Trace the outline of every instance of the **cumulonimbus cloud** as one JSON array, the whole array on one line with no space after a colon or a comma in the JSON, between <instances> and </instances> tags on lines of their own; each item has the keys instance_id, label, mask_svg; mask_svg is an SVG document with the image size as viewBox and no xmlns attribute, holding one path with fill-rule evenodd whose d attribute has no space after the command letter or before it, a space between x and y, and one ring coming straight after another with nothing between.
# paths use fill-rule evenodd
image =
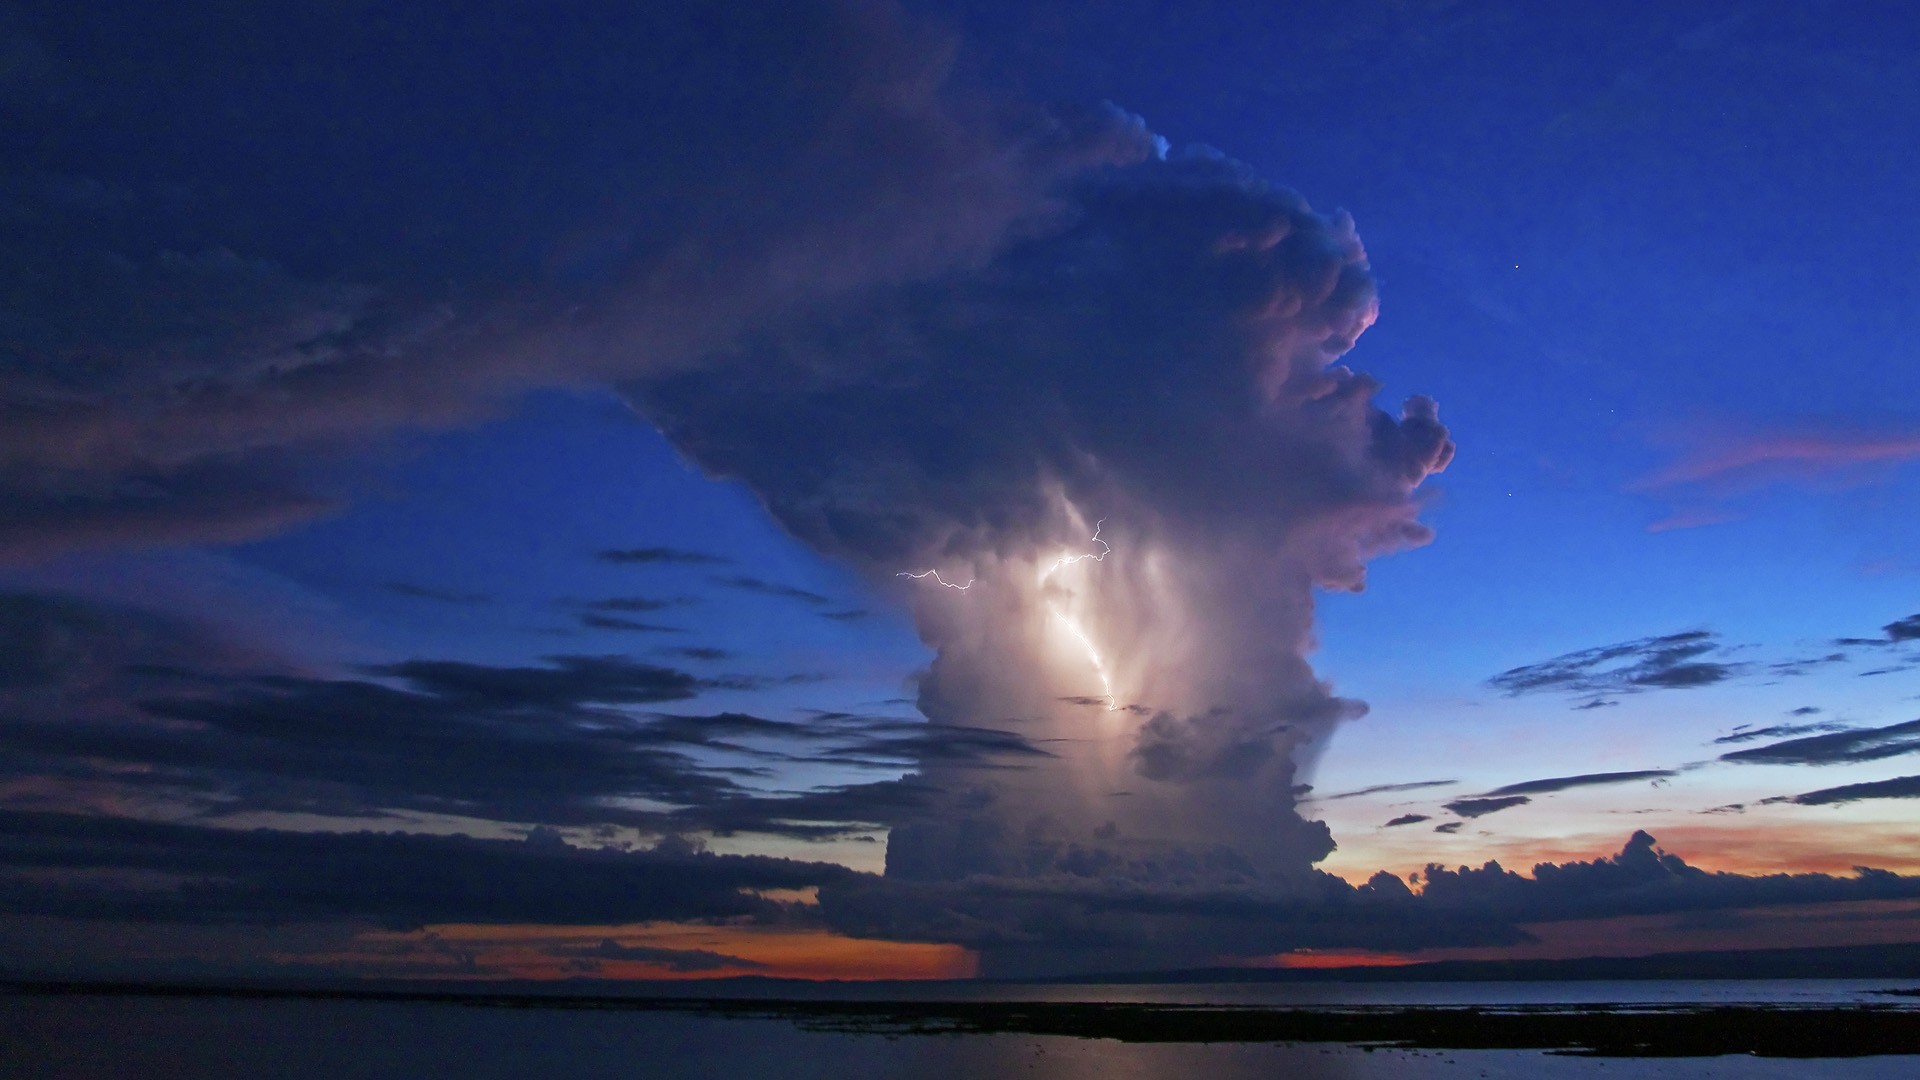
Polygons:
<instances>
[{"instance_id":1,"label":"cumulonimbus cloud","mask_svg":"<svg viewBox=\"0 0 1920 1080\"><path fill-rule=\"evenodd\" d=\"M1396 416L1374 406L1375 382L1337 363L1375 316L1371 271L1350 219L1322 214L1217 154L1191 153L1090 170L1058 191L1066 212L979 265L764 331L699 365L632 385L636 405L708 471L745 481L792 533L906 599L936 656L919 701L934 727L1004 725L1051 752L1051 760L992 777L927 761L920 780L943 793L936 809L894 823L888 877L903 884L988 876L1046 882L1065 877L1200 888L1312 889L1330 837L1294 810L1296 770L1321 737L1365 707L1335 695L1309 668L1315 588L1360 589L1368 557L1426 541L1414 488L1447 464L1453 448L1431 400L1413 397Z\"/></svg>"},{"instance_id":2,"label":"cumulonimbus cloud","mask_svg":"<svg viewBox=\"0 0 1920 1080\"><path fill-rule=\"evenodd\" d=\"M953 44L885 3L752 2L715 21L669 4L583 21L483 3L443 32L461 36L397 90L372 61L297 97L275 92L289 57L209 35L182 45L253 110L209 108L192 81L154 87L139 114L164 154L65 185L33 155L7 163L32 231L1 284L33 301L0 377L0 495L19 511L0 526L0 558L29 559L85 546L255 537L339 503L328 465L400 431L471 422L536 387L616 387L697 464L748 483L789 531L903 599L939 655L921 682L922 734L840 748L919 773L792 799L784 820L719 772L681 767L679 747L635 747L660 731L582 714L683 700L726 679L577 655L509 669L422 659L331 682L296 673L159 696L143 715L254 736L273 769L301 770L325 756L289 751L273 717L304 715L320 729L370 715L437 746L408 716L491 742L538 716L563 721L535 744L557 770L600 752L633 772L612 781L723 820L822 828L817 807L897 804L888 867L893 881L942 884L984 873L1046 891L1069 879L1157 889L1313 892L1330 835L1295 812L1296 775L1333 728L1365 711L1312 672L1314 590L1362 588L1368 559L1427 541L1416 491L1454 452L1432 399L1376 406L1377 383L1340 362L1377 314L1373 274L1355 226L1209 150L1172 153L1141 119L1112 106L1047 108L963 91L949 80ZM409 147L382 184L318 184L303 162L337 159L339 142ZM377 25L320 12L298 46L347 57L404 55ZM580 799L520 806L495 776L437 775L438 798L531 816L587 813ZM534 42L569 56L505 83L477 58ZM628 564L705 561L655 546L601 555ZM895 577L930 567L976 583L962 592ZM367 769L382 798L421 808L399 779ZM602 627L651 633L652 624L605 611L582 614ZM171 181L227 178L216 201ZM268 132L285 154L237 153ZM598 699L551 696L590 682ZM700 66L726 54L725 78Z\"/></svg>"}]
</instances>

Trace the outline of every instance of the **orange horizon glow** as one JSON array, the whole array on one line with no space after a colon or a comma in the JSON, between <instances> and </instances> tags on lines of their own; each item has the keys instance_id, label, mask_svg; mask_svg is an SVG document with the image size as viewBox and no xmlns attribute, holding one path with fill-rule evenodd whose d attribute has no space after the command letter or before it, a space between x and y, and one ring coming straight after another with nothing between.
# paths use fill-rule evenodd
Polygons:
<instances>
[{"instance_id":1,"label":"orange horizon glow","mask_svg":"<svg viewBox=\"0 0 1920 1080\"><path fill-rule=\"evenodd\" d=\"M963 946L854 938L827 931L652 923L608 926L567 926L446 924L407 933L375 932L355 938L362 949L347 949L329 960L366 969L376 974L396 957L405 957L414 969L397 977L553 980L576 978L661 981L691 981L748 976L815 981L922 981L972 978L978 973L978 955ZM742 962L733 965L719 961L699 970L676 970L667 962L596 956L590 949L605 940L625 948L648 948L719 954ZM417 971L424 958L447 956L446 965ZM453 960L472 957L471 967Z\"/></svg>"},{"instance_id":2,"label":"orange horizon glow","mask_svg":"<svg viewBox=\"0 0 1920 1080\"><path fill-rule=\"evenodd\" d=\"M1418 963L1417 959L1408 954L1363 950L1317 949L1304 949L1260 958L1238 965L1257 968L1300 969L1316 970L1350 968L1398 967Z\"/></svg>"}]
</instances>

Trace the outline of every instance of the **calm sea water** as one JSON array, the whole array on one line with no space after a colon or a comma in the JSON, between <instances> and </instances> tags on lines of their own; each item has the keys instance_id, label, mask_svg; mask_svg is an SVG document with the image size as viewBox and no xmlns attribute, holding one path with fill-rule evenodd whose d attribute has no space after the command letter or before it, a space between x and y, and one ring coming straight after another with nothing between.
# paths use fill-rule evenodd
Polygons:
<instances>
[{"instance_id":1,"label":"calm sea water","mask_svg":"<svg viewBox=\"0 0 1920 1080\"><path fill-rule=\"evenodd\" d=\"M563 1080L774 1077L783 1080L938 1077L943 1078L1056 1077L1065 1080L1241 1080L1347 1080L1449 1078L1725 1078L1729 1080L1911 1080L1920 1074L1920 1057L1796 1060L1731 1057L1680 1059L1577 1058L1530 1051L1373 1051L1337 1045L1150 1044L1032 1035L883 1036L809 1032L788 1021L660 1012L477 1008L459 1005L364 1001L254 1000L0 995L0 1075L13 1080L216 1080L246 1077L325 1080L552 1078ZM1743 1002L1808 1005L1887 1000L1867 993L1887 983L1652 983L1023 987L1024 996L1053 1000L1257 1004L1498 1004ZM991 996L1013 997L1005 986Z\"/></svg>"}]
</instances>

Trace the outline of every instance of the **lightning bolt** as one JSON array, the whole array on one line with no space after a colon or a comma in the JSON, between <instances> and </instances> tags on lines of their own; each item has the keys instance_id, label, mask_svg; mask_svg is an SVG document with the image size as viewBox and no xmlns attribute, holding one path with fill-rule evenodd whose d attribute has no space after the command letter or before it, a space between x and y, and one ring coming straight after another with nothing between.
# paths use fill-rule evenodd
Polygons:
<instances>
[{"instance_id":1,"label":"lightning bolt","mask_svg":"<svg viewBox=\"0 0 1920 1080\"><path fill-rule=\"evenodd\" d=\"M1090 637L1077 621L1068 616L1053 600L1047 599L1046 605L1051 615L1060 621L1081 644L1091 665L1101 681L1107 702L1107 711L1115 711L1117 707L1109 672L1103 659ZM1048 579L1061 568L1088 560L1100 562L1111 553L1111 547L1099 536L1105 522L1100 518L1090 542L1099 545L1099 550L1073 554L1064 554L1040 572L1038 582L1044 586Z\"/></svg>"},{"instance_id":2,"label":"lightning bolt","mask_svg":"<svg viewBox=\"0 0 1920 1080\"><path fill-rule=\"evenodd\" d=\"M1044 601L1050 614L1061 622L1079 642L1102 684L1107 703L1107 711L1115 711L1118 705L1113 692L1110 673L1098 649L1082 626L1065 613L1052 599ZM1111 546L1100 536L1105 518L1098 520L1090 542L1098 546L1098 550L1063 554L1039 572L1038 583L1043 586L1061 568L1089 560L1101 563L1112 552ZM974 578L963 584L946 581L935 568L917 572L899 572L895 576L921 580L930 577L943 587L964 591L974 585Z\"/></svg>"},{"instance_id":3,"label":"lightning bolt","mask_svg":"<svg viewBox=\"0 0 1920 1080\"><path fill-rule=\"evenodd\" d=\"M917 580L931 577L939 584L947 588L964 591L970 588L974 582L972 578L962 585L945 581L935 568L920 572L900 572L895 576L911 578Z\"/></svg>"}]
</instances>

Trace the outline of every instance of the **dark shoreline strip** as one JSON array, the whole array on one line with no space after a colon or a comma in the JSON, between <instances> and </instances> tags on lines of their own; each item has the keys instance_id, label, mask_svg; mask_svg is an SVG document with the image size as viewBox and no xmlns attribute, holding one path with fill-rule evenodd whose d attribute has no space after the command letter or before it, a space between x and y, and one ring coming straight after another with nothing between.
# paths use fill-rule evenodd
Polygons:
<instances>
[{"instance_id":1,"label":"dark shoreline strip","mask_svg":"<svg viewBox=\"0 0 1920 1080\"><path fill-rule=\"evenodd\" d=\"M1594 1057L1686 1057L1736 1054L1789 1058L1832 1058L1920 1054L1920 1009L1901 1005L1817 1006L1717 1005L1713 1006L1573 1005L1483 1007L1365 1006L1339 1008L1242 1007L1050 1002L887 1002L508 994L15 981L0 984L0 993L181 998L278 999L444 1004L467 1007L655 1011L792 1022L808 1031L881 1035L1025 1034L1138 1042L1250 1042L1329 1043L1387 1048L1472 1050L1525 1049Z\"/></svg>"}]
</instances>

